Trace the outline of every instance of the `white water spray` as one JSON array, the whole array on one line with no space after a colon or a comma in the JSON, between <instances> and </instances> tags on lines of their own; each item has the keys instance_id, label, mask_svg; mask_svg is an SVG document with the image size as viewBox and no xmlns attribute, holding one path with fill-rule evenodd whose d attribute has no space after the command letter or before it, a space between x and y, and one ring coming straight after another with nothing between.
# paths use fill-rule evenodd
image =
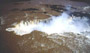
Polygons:
<instances>
[{"instance_id":1,"label":"white water spray","mask_svg":"<svg viewBox=\"0 0 90 53\"><path fill-rule=\"evenodd\" d=\"M20 36L27 34L28 34L35 30L39 31L44 32L50 35L51 34L57 33L58 34L68 32L78 33L81 34L83 32L89 32L90 31L90 27L88 21L90 20L88 18L84 17L80 18L82 17L73 17L69 16L66 12L63 12L62 14L58 16L53 16L49 18L52 20L48 20L50 21L46 20L47 21L49 22L46 23L43 21L37 23L33 22L34 23L21 21L19 24L16 24L15 27L5 29L7 30L5 31L15 31L13 32L17 34L15 35L22 35Z\"/></svg>"}]
</instances>

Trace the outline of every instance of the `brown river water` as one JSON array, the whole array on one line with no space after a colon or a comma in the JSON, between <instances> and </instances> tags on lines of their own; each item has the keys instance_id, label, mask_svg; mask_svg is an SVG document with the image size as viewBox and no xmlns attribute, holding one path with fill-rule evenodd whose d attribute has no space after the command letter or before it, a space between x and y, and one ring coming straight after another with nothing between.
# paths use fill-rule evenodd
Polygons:
<instances>
[{"instance_id":1,"label":"brown river water","mask_svg":"<svg viewBox=\"0 0 90 53\"><path fill-rule=\"evenodd\" d=\"M12 26L12 24L16 22L18 23L22 20L27 21L37 19L46 19L53 15L53 16L57 16L58 15L62 12L66 10L65 7L65 6L70 5L72 5L72 9L71 10L72 12L74 8L76 12L84 12L89 13L90 11L90 4L83 2L74 1L66 0L31 0L29 1L21 1L6 3L3 4L3 2L0 6L0 12L1 10L0 15L0 53L90 53L90 38L88 38L82 35L78 34L77 35L72 33L66 33L64 34L68 36L60 35L56 34L48 35L42 32L38 31L34 31L29 34L27 34L23 36L16 35L15 33L6 31L5 29ZM90 17L90 14L89 15Z\"/></svg>"}]
</instances>

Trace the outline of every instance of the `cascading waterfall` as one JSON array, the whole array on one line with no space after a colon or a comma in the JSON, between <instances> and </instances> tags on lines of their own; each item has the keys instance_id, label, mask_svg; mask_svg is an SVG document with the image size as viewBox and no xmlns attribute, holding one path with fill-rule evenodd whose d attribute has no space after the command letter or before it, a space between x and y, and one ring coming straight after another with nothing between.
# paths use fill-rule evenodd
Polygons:
<instances>
[{"instance_id":1,"label":"cascading waterfall","mask_svg":"<svg viewBox=\"0 0 90 53\"><path fill-rule=\"evenodd\" d=\"M66 32L69 32L83 34L85 32L90 32L90 28L89 19L86 17L80 17L70 16L67 12L63 12L61 15L57 16L51 16L49 21L48 19L44 21L42 21L37 23L33 21L31 22L26 21L28 22L21 21L19 24L16 24L15 27L7 28L6 31L14 31L14 33L16 33L18 35L22 35L20 36L27 34L28 34L35 30L40 31L46 33L50 35L51 34L57 33L58 34Z\"/></svg>"}]
</instances>

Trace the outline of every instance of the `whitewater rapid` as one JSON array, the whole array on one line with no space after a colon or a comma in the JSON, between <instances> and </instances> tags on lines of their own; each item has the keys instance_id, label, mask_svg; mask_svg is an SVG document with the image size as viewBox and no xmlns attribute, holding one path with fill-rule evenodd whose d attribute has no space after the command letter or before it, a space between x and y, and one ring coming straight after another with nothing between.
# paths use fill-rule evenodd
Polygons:
<instances>
[{"instance_id":1,"label":"whitewater rapid","mask_svg":"<svg viewBox=\"0 0 90 53\"><path fill-rule=\"evenodd\" d=\"M90 26L89 22L90 20L86 17L82 17L70 16L67 12L63 12L63 13L57 16L51 16L50 19L43 20L39 22L36 23L36 21L28 21L24 22L26 21L21 21L21 22L15 25L13 26L15 27L6 28L6 31L10 31L9 32L13 31L13 32L17 34L15 35L19 35L22 36L26 34L30 34L31 32L35 30L43 32L49 35L52 34L56 33L59 34L67 32L70 32L78 34L82 34L86 32L90 32Z\"/></svg>"}]
</instances>

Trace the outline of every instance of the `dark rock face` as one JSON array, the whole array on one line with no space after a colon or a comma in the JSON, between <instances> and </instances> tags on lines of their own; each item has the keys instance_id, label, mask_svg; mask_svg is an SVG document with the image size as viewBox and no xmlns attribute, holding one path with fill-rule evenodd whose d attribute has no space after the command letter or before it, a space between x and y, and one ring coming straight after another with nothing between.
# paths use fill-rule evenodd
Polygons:
<instances>
[{"instance_id":1,"label":"dark rock face","mask_svg":"<svg viewBox=\"0 0 90 53\"><path fill-rule=\"evenodd\" d=\"M70 14L78 17L88 17L89 19L90 15L90 14L81 12L74 12Z\"/></svg>"},{"instance_id":2,"label":"dark rock face","mask_svg":"<svg viewBox=\"0 0 90 53\"><path fill-rule=\"evenodd\" d=\"M28 9L23 9L20 11L32 11L37 10L39 9L33 8L26 8Z\"/></svg>"},{"instance_id":3,"label":"dark rock face","mask_svg":"<svg viewBox=\"0 0 90 53\"><path fill-rule=\"evenodd\" d=\"M39 9L33 8L28 8L24 9L14 8L10 10L13 11L35 11Z\"/></svg>"},{"instance_id":4,"label":"dark rock face","mask_svg":"<svg viewBox=\"0 0 90 53\"><path fill-rule=\"evenodd\" d=\"M45 6L51 8L51 10L55 10L53 11L59 12L66 11L65 6L61 5L51 5L45 4Z\"/></svg>"},{"instance_id":5,"label":"dark rock face","mask_svg":"<svg viewBox=\"0 0 90 53\"><path fill-rule=\"evenodd\" d=\"M82 2L86 2L86 3L90 4L90 0L70 0L73 1Z\"/></svg>"},{"instance_id":6,"label":"dark rock face","mask_svg":"<svg viewBox=\"0 0 90 53\"><path fill-rule=\"evenodd\" d=\"M60 10L66 11L66 9L62 8L65 6L59 5L52 5L50 6L51 10L54 10L58 12L62 12Z\"/></svg>"}]
</instances>

